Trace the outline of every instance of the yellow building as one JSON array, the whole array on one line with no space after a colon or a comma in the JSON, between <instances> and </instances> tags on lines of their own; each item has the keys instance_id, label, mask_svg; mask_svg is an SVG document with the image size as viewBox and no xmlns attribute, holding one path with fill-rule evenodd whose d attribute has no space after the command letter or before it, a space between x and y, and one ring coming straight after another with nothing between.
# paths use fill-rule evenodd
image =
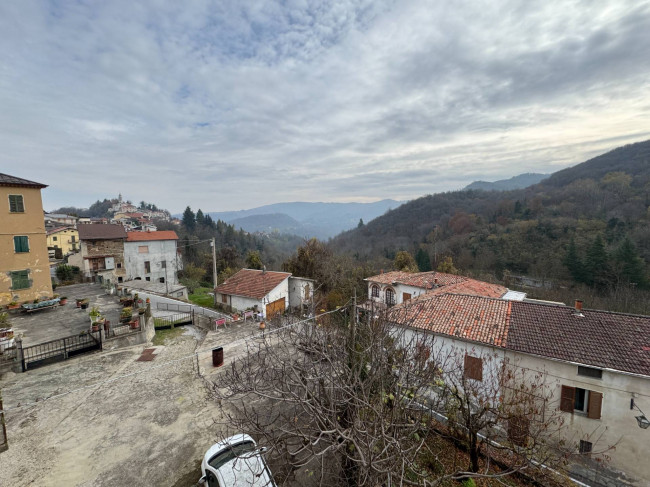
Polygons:
<instances>
[{"instance_id":1,"label":"yellow building","mask_svg":"<svg viewBox=\"0 0 650 487\"><path fill-rule=\"evenodd\" d=\"M12 301L23 303L39 298L51 297L53 293L52 289L41 194L41 189L47 187L46 185L0 173L0 305L5 305Z\"/></svg>"},{"instance_id":2,"label":"yellow building","mask_svg":"<svg viewBox=\"0 0 650 487\"><path fill-rule=\"evenodd\" d=\"M47 231L47 248L61 249L63 256L77 252L80 248L79 239L79 234L76 228L69 226L62 227L51 229Z\"/></svg>"}]
</instances>

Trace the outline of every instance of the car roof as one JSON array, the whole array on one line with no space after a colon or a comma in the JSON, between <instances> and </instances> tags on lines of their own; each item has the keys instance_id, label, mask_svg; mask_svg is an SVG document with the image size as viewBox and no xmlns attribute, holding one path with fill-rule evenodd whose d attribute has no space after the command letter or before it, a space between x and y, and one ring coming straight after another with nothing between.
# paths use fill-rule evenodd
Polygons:
<instances>
[{"instance_id":1,"label":"car roof","mask_svg":"<svg viewBox=\"0 0 650 487\"><path fill-rule=\"evenodd\" d=\"M274 486L270 473L262 456L259 452L254 451L249 455L235 458L228 462L221 465L217 471L219 475L221 484L234 487L255 487ZM204 462L207 463L216 455L231 446L246 442L251 442L256 447L256 443L250 435L242 434L237 434L221 441L213 445L206 453L204 457Z\"/></svg>"}]
</instances>

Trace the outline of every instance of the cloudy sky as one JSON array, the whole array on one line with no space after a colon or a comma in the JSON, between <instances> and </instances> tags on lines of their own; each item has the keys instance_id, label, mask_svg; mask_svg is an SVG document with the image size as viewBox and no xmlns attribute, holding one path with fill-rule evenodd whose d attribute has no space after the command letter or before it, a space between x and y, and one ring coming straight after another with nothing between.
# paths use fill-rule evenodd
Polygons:
<instances>
[{"instance_id":1,"label":"cloudy sky","mask_svg":"<svg viewBox=\"0 0 650 487\"><path fill-rule=\"evenodd\" d=\"M23 0L0 2L0 171L50 185L43 193L46 210L65 205L87 206L97 199L122 194L133 201L147 200L177 213L187 205L212 211L233 210L286 201L373 201L384 198L405 199L459 188L476 179L495 180L526 172L552 172L626 143L650 139L650 3L639 1L469 1L287 0L279 2L247 0L50 1Z\"/></svg>"}]
</instances>

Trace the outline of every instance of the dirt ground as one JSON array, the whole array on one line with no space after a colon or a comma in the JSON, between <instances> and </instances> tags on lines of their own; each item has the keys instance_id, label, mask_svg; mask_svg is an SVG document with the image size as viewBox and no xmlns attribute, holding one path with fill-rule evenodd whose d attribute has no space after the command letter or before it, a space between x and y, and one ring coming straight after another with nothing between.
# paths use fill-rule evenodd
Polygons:
<instances>
[{"instance_id":1,"label":"dirt ground","mask_svg":"<svg viewBox=\"0 0 650 487\"><path fill-rule=\"evenodd\" d=\"M180 487L194 485L200 476L200 462L206 450L218 439L219 433L214 424L220 413L216 404L210 399L205 381L197 373L197 360L193 354L199 345L203 334L189 328L186 333L157 348L154 361L136 361L146 346L140 346L88 355L19 374L7 373L0 382L6 415L9 450L0 454L0 485L15 486L131 486L148 485Z\"/></svg>"}]
</instances>

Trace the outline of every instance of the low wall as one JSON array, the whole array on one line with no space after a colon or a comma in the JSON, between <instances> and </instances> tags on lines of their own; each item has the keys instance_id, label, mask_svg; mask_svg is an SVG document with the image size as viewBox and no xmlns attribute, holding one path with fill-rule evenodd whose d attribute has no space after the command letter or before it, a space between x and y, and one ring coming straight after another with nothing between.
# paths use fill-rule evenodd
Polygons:
<instances>
[{"instance_id":1,"label":"low wall","mask_svg":"<svg viewBox=\"0 0 650 487\"><path fill-rule=\"evenodd\" d=\"M150 341L155 334L154 321L152 317L144 319L144 315L141 320L141 325L139 329L130 333L109 338L104 339L103 344L103 349L112 349L144 344Z\"/></svg>"}]
</instances>

